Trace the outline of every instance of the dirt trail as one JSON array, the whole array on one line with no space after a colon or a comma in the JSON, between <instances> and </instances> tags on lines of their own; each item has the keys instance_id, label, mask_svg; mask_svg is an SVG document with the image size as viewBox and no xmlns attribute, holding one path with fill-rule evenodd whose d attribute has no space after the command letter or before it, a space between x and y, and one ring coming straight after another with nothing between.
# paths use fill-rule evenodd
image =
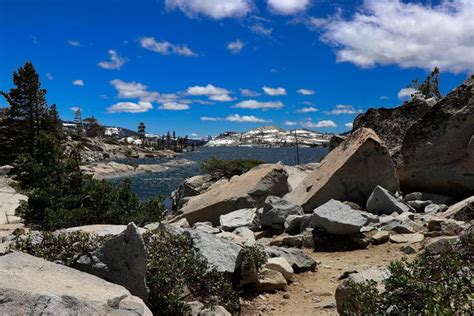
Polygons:
<instances>
[{"instance_id":1,"label":"dirt trail","mask_svg":"<svg viewBox=\"0 0 474 316\"><path fill-rule=\"evenodd\" d=\"M263 294L253 299L245 300L242 305L242 315L290 315L294 316L311 315L337 315L334 296L336 288L339 283L338 278L346 271L362 271L373 266L387 266L391 261L405 257L411 258L415 255L406 255L399 250L405 244L399 244L385 243L387 244L376 246L371 246L367 249L347 252L318 253L307 250L307 254L316 260L321 263L316 272L308 272L295 275L293 282L288 287L287 292L278 292L274 294ZM413 247L417 249L420 245L414 244Z\"/></svg>"}]
</instances>

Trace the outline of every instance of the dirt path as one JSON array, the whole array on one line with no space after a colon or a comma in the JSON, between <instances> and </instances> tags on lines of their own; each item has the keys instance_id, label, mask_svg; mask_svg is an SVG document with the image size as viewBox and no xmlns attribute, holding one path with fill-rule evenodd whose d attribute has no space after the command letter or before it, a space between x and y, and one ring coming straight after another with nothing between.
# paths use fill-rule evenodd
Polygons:
<instances>
[{"instance_id":1,"label":"dirt path","mask_svg":"<svg viewBox=\"0 0 474 316\"><path fill-rule=\"evenodd\" d=\"M336 288L339 283L338 278L346 271L350 271L354 270L361 271L374 266L387 266L391 261L404 257L412 257L415 255L407 255L401 252L400 248L404 244L399 244L385 243L387 244L376 246L371 246L367 249L347 252L319 253L311 252L309 249L306 253L321 263L316 272L308 272L295 275L293 283L289 285L287 292L278 292L274 294L263 294L253 299L243 301L242 315L290 315L294 316L311 315L337 315L334 296ZM417 243L412 247L417 248Z\"/></svg>"}]
</instances>

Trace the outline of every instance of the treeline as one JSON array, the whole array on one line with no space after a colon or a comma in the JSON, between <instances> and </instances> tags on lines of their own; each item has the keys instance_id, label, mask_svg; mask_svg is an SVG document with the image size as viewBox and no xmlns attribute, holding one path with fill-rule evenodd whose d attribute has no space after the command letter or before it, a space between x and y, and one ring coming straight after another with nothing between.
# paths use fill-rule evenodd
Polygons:
<instances>
[{"instance_id":1,"label":"treeline","mask_svg":"<svg viewBox=\"0 0 474 316\"><path fill-rule=\"evenodd\" d=\"M130 189L130 181L124 181L119 185L115 186L103 181L95 180L83 174L80 168L80 159L78 147L66 150L66 137L55 105L48 105L46 98L46 90L41 88L39 77L32 63L28 62L13 73L13 87L7 92L0 92L9 104L0 120L0 165L13 165L11 176L18 181L20 188L29 198L16 210L26 224L48 230L81 225L106 223L111 224L126 224L132 221L139 225L160 220L163 214L162 198L154 198L142 203Z\"/></svg>"}]
</instances>

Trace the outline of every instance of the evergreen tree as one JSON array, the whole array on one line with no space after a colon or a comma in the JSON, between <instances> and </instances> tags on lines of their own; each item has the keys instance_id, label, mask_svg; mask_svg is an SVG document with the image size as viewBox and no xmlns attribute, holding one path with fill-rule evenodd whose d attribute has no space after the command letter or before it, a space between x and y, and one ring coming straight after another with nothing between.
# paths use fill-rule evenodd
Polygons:
<instances>
[{"instance_id":1,"label":"evergreen tree","mask_svg":"<svg viewBox=\"0 0 474 316\"><path fill-rule=\"evenodd\" d=\"M84 121L86 124L86 133L87 137L101 137L103 136L105 132L105 128L101 125L99 123L97 119L93 116L89 118L85 118Z\"/></svg>"},{"instance_id":2,"label":"evergreen tree","mask_svg":"<svg viewBox=\"0 0 474 316\"><path fill-rule=\"evenodd\" d=\"M418 91L418 94L421 94L425 98L432 98L441 99L442 96L439 90L439 84L440 72L439 68L435 67L431 73L430 73L422 84L420 84L418 79L412 80L412 82L409 86L409 88L412 88ZM416 98L417 94L413 94L412 98Z\"/></svg>"},{"instance_id":3,"label":"evergreen tree","mask_svg":"<svg viewBox=\"0 0 474 316\"><path fill-rule=\"evenodd\" d=\"M77 108L74 112L74 122L76 123L77 133L79 136L79 137L83 136L84 130L83 122L82 117L82 112L80 108Z\"/></svg>"},{"instance_id":4,"label":"evergreen tree","mask_svg":"<svg viewBox=\"0 0 474 316\"><path fill-rule=\"evenodd\" d=\"M137 131L140 136L140 137L142 141L142 145L145 145L146 126L145 125L143 122L140 122L138 126L138 131Z\"/></svg>"},{"instance_id":5,"label":"evergreen tree","mask_svg":"<svg viewBox=\"0 0 474 316\"><path fill-rule=\"evenodd\" d=\"M40 139L40 131L51 128L47 124L57 119L49 116L55 116L56 111L51 111L48 106L45 98L46 90L41 88L39 77L32 63L27 61L25 65L13 73L13 82L15 86L8 92L0 92L9 104L6 117L3 123L2 134L0 138L2 149L0 156L0 164L12 163L22 153L28 154L33 158L37 158Z\"/></svg>"}]
</instances>

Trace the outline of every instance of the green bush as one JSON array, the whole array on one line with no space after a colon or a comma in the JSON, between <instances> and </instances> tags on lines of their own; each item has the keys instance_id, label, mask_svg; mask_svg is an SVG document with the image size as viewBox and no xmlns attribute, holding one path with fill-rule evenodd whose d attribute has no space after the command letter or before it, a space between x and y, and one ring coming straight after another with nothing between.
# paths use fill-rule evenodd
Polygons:
<instances>
[{"instance_id":1,"label":"green bush","mask_svg":"<svg viewBox=\"0 0 474 316\"><path fill-rule=\"evenodd\" d=\"M421 252L411 263L405 259L393 262L389 265L391 275L384 283L386 291L379 293L374 282L369 282L358 284L349 282L348 287L350 299L343 303L343 314L347 315L362 314L386 314L409 315L417 314L434 315L466 315L471 313L474 300L472 265L474 261L474 246L472 232L462 238L460 242L447 244L440 254Z\"/></svg>"},{"instance_id":2,"label":"green bush","mask_svg":"<svg viewBox=\"0 0 474 316\"><path fill-rule=\"evenodd\" d=\"M234 314L240 311L239 297L232 287L231 281L214 269L209 268L206 260L193 250L187 238L180 235L174 235L161 230L144 233L144 238L147 254L147 284L150 290L150 294L147 303L151 310L157 315L176 315L185 313L183 302L187 301L200 300L206 307L221 305ZM69 265L73 264L75 259L84 254L91 252L101 246L110 236L100 237L83 232L77 232L54 234L45 231L39 239L36 234L17 235L9 250L22 251L44 259Z\"/></svg>"},{"instance_id":3,"label":"green bush","mask_svg":"<svg viewBox=\"0 0 474 316\"><path fill-rule=\"evenodd\" d=\"M216 157L212 157L202 162L201 169L206 173L217 175L219 177L231 178L236 175L241 175L254 167L265 163L264 161L252 159L246 159L224 160L220 159Z\"/></svg>"},{"instance_id":4,"label":"green bush","mask_svg":"<svg viewBox=\"0 0 474 316\"><path fill-rule=\"evenodd\" d=\"M261 268L267 261L267 255L264 250L260 247L256 245L254 246L244 246L241 252L242 258L242 271L248 271L254 269L258 272Z\"/></svg>"},{"instance_id":5,"label":"green bush","mask_svg":"<svg viewBox=\"0 0 474 316\"><path fill-rule=\"evenodd\" d=\"M74 192L66 190L69 186L44 186L40 188L31 189L28 194L28 201L23 202L17 210L17 214L23 218L25 223L37 228L45 230L53 230L77 226L96 224L127 224L134 221L139 227L151 222L156 222L162 219L165 209L162 204L163 198L158 196L141 203L136 194L131 191L129 178L116 186L103 180L83 179Z\"/></svg>"}]
</instances>

